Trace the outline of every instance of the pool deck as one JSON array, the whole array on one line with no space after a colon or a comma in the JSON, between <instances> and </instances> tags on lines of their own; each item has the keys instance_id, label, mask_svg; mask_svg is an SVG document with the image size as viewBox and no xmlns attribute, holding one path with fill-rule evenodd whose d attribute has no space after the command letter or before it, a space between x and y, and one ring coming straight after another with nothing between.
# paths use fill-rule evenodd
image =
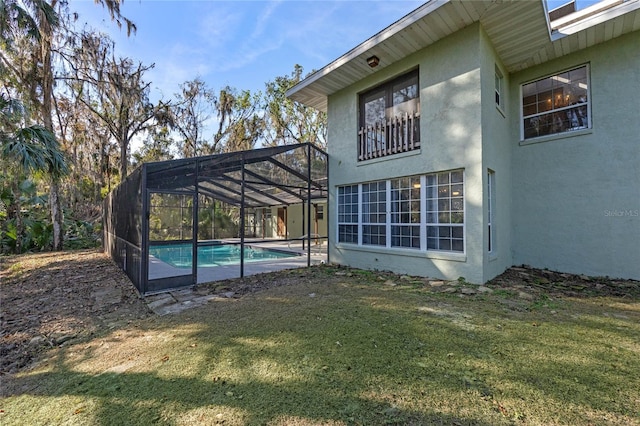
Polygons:
<instances>
[{"instance_id":1,"label":"pool deck","mask_svg":"<svg viewBox=\"0 0 640 426\"><path fill-rule=\"evenodd\" d=\"M307 267L307 251L302 249L302 241L271 241L267 242L246 240L245 244L258 247L294 252L302 255L287 258L244 263L244 275L247 276L287 269ZM240 277L240 265L226 265L211 267L199 267L197 273L197 284ZM149 279L154 279L185 275L185 269L176 268L150 255L149 270ZM327 262L326 244L315 244L312 240L311 251L311 265ZM237 239L224 240L233 243L240 243Z\"/></svg>"}]
</instances>

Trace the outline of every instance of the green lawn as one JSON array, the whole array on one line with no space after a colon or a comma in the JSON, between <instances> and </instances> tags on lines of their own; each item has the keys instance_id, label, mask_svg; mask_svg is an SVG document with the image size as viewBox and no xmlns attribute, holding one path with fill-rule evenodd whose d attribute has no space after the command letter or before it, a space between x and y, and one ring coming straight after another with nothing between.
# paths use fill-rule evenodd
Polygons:
<instances>
[{"instance_id":1,"label":"green lawn","mask_svg":"<svg viewBox=\"0 0 640 426\"><path fill-rule=\"evenodd\" d=\"M273 288L238 299L224 299L175 315L148 319L91 340L58 349L34 369L11 377L1 377L4 396L0 401L1 425L184 425L199 424L250 425L386 424L485 425L515 424L534 425L640 425L640 301L636 299L593 297L574 299L537 294L532 301L513 291L501 290L469 296L434 292L419 281L396 280L395 286L371 273L337 274L332 267L318 267L309 271L284 273L299 278L299 284Z\"/></svg>"}]
</instances>

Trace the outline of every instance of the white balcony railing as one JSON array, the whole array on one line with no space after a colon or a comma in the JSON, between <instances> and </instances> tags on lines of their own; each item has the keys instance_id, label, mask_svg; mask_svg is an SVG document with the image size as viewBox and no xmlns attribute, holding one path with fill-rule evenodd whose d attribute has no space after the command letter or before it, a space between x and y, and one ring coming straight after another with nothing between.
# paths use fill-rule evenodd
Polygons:
<instances>
[{"instance_id":1,"label":"white balcony railing","mask_svg":"<svg viewBox=\"0 0 640 426\"><path fill-rule=\"evenodd\" d=\"M418 111L413 113L407 113L402 116L398 117L361 128L358 133L358 161L362 161L414 150L420 148L420 115Z\"/></svg>"}]
</instances>

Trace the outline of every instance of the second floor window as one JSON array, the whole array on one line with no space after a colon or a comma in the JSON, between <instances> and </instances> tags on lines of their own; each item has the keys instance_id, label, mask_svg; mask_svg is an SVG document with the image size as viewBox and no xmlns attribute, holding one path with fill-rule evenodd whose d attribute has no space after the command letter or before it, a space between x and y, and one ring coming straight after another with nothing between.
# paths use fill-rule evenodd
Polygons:
<instances>
[{"instance_id":1,"label":"second floor window","mask_svg":"<svg viewBox=\"0 0 640 426\"><path fill-rule=\"evenodd\" d=\"M360 111L358 139L358 157L359 161L371 159L416 149L420 147L419 122L420 111L418 75L417 69L390 82L377 87L364 93L360 96Z\"/></svg>"},{"instance_id":2,"label":"second floor window","mask_svg":"<svg viewBox=\"0 0 640 426\"><path fill-rule=\"evenodd\" d=\"M580 67L522 85L522 140L590 128L590 113L588 67L585 65Z\"/></svg>"}]
</instances>

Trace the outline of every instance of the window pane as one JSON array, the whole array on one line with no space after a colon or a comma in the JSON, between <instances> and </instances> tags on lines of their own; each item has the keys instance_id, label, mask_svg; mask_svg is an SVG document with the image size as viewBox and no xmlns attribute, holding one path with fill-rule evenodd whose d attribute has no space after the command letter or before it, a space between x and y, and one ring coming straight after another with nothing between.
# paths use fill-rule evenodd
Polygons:
<instances>
[{"instance_id":1,"label":"window pane","mask_svg":"<svg viewBox=\"0 0 640 426\"><path fill-rule=\"evenodd\" d=\"M464 218L463 213L459 212L454 212L452 213L451 214L451 218L450 223L461 224L463 223Z\"/></svg>"},{"instance_id":2,"label":"window pane","mask_svg":"<svg viewBox=\"0 0 640 426\"><path fill-rule=\"evenodd\" d=\"M463 228L460 226L454 226L456 227L452 227L451 232L453 238L462 239L463 237Z\"/></svg>"},{"instance_id":3,"label":"window pane","mask_svg":"<svg viewBox=\"0 0 640 426\"><path fill-rule=\"evenodd\" d=\"M453 251L462 252L464 251L463 242L462 240L452 240L451 250Z\"/></svg>"},{"instance_id":4,"label":"window pane","mask_svg":"<svg viewBox=\"0 0 640 426\"><path fill-rule=\"evenodd\" d=\"M583 66L576 69L554 75L522 86L522 108L523 120L522 124L524 139L589 128L588 109L588 77L587 66Z\"/></svg>"},{"instance_id":5,"label":"window pane","mask_svg":"<svg viewBox=\"0 0 640 426\"><path fill-rule=\"evenodd\" d=\"M462 198L453 198L451 201L451 210L454 211L462 211L464 203Z\"/></svg>"},{"instance_id":6,"label":"window pane","mask_svg":"<svg viewBox=\"0 0 640 426\"><path fill-rule=\"evenodd\" d=\"M428 195L431 188L437 188L437 199L427 199L427 250L464 251L464 229L462 225L464 221L464 194L463 171L454 171L427 176L427 183L432 181L433 185L426 187ZM430 179L430 176L437 176L437 187L434 179ZM433 226L434 222L440 226Z\"/></svg>"},{"instance_id":7,"label":"window pane","mask_svg":"<svg viewBox=\"0 0 640 426\"><path fill-rule=\"evenodd\" d=\"M379 93L372 99L365 101L364 108L364 126L370 126L384 122L385 116L385 102L384 93Z\"/></svg>"},{"instance_id":8,"label":"window pane","mask_svg":"<svg viewBox=\"0 0 640 426\"><path fill-rule=\"evenodd\" d=\"M338 241L345 243L353 243L357 244L358 240L358 199L358 185L350 185L348 186L338 187Z\"/></svg>"},{"instance_id":9,"label":"window pane","mask_svg":"<svg viewBox=\"0 0 640 426\"><path fill-rule=\"evenodd\" d=\"M391 216L391 221L392 225L391 230L392 235L391 246L396 247L420 248L420 229L419 225L420 221L420 178L407 178L395 179L391 181L391 210L398 213ZM411 224L416 223L414 225L395 226L398 224ZM418 190L414 190L417 186Z\"/></svg>"},{"instance_id":10,"label":"window pane","mask_svg":"<svg viewBox=\"0 0 640 426\"><path fill-rule=\"evenodd\" d=\"M393 104L388 118L399 117L419 111L418 86L416 77L414 82L408 84L404 83L394 86L392 96L392 100Z\"/></svg>"},{"instance_id":11,"label":"window pane","mask_svg":"<svg viewBox=\"0 0 640 426\"><path fill-rule=\"evenodd\" d=\"M449 239L439 239L438 241L439 247L437 247L441 250L445 250L450 251L451 249L451 240Z\"/></svg>"}]
</instances>

